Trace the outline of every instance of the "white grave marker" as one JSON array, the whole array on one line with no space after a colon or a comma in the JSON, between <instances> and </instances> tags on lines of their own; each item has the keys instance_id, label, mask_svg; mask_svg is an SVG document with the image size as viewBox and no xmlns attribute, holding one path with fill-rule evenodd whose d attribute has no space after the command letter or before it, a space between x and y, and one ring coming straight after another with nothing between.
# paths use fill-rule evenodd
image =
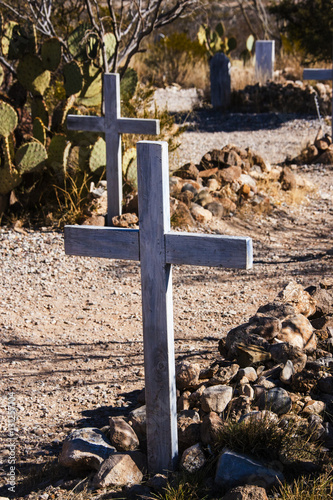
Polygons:
<instances>
[{"instance_id":1,"label":"white grave marker","mask_svg":"<svg viewBox=\"0 0 333 500\"><path fill-rule=\"evenodd\" d=\"M160 131L159 120L149 119L121 118L120 113L120 83L119 74L114 74L110 73L104 75L104 117L90 116L68 115L67 120L68 129L86 131L101 132L105 132L106 150L106 172L108 204L107 225L111 226L113 217L121 214L122 204L122 168L121 137L121 133L157 135Z\"/></svg>"},{"instance_id":2,"label":"white grave marker","mask_svg":"<svg viewBox=\"0 0 333 500\"><path fill-rule=\"evenodd\" d=\"M331 80L332 82L332 87L333 85L333 66L332 64L332 69L304 69L303 72L303 79L308 80ZM332 139L333 137L333 92L332 94Z\"/></svg>"},{"instance_id":3,"label":"white grave marker","mask_svg":"<svg viewBox=\"0 0 333 500\"><path fill-rule=\"evenodd\" d=\"M78 226L65 226L65 254L118 259L136 260L141 262L141 280L146 402L147 425L148 463L150 473L155 473L175 469L178 454L177 431L177 420L172 298L172 264L182 264L204 266L219 266L248 269L252 266L252 239L247 237L235 237L175 232L170 231L168 146L166 142L156 142L143 141L137 143L138 183L138 193L140 229L123 229L108 227Z\"/></svg>"},{"instance_id":4,"label":"white grave marker","mask_svg":"<svg viewBox=\"0 0 333 500\"><path fill-rule=\"evenodd\" d=\"M256 78L259 82L264 83L268 80L272 80L274 72L275 48L275 41L269 40L257 40L255 43L255 61L256 59L255 68L255 72Z\"/></svg>"}]
</instances>

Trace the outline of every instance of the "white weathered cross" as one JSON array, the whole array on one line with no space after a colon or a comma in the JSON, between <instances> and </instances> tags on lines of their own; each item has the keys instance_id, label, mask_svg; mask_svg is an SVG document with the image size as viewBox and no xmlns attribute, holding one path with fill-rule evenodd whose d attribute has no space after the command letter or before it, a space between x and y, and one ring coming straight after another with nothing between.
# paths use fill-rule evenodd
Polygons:
<instances>
[{"instance_id":1,"label":"white weathered cross","mask_svg":"<svg viewBox=\"0 0 333 500\"><path fill-rule=\"evenodd\" d=\"M122 204L122 170L121 133L156 135L160 132L159 120L149 119L125 118L121 118L120 113L120 81L119 74L114 74L110 73L104 75L103 83L104 87L104 116L100 117L96 116L88 116L68 115L67 120L68 129L86 131L101 132L105 132L106 150L106 170L108 206L107 225L111 226L113 217L121 214Z\"/></svg>"},{"instance_id":2,"label":"white weathered cross","mask_svg":"<svg viewBox=\"0 0 333 500\"><path fill-rule=\"evenodd\" d=\"M333 86L333 66L332 64L332 69L304 69L303 72L303 79L308 80L331 80ZM332 94L332 139L333 137L333 92Z\"/></svg>"},{"instance_id":3,"label":"white weathered cross","mask_svg":"<svg viewBox=\"0 0 333 500\"><path fill-rule=\"evenodd\" d=\"M176 232L170 231L168 145L164 142L141 141L137 143L138 183L139 229L122 229L111 227L65 226L65 250L67 254L76 255L141 261L141 280L145 381L148 456L149 471L154 473L174 469L177 461L178 450L177 437L177 420L172 298L172 264L182 264L202 266L219 266L248 269L252 266L252 238Z\"/></svg>"}]
</instances>

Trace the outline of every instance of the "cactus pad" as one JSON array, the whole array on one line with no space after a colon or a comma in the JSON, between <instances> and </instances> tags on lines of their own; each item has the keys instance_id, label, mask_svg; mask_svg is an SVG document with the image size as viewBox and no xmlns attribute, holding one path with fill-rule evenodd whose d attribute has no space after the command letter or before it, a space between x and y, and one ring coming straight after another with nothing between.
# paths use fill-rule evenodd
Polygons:
<instances>
[{"instance_id":1,"label":"cactus pad","mask_svg":"<svg viewBox=\"0 0 333 500\"><path fill-rule=\"evenodd\" d=\"M31 105L32 119L34 120L36 117L40 118L46 128L50 127L49 126L49 114L45 102L41 96L37 96L32 100Z\"/></svg>"},{"instance_id":2,"label":"cactus pad","mask_svg":"<svg viewBox=\"0 0 333 500\"><path fill-rule=\"evenodd\" d=\"M90 147L82 146L75 146L70 148L70 152L68 158L67 166L67 170L71 176L79 172L83 172L87 170L88 161L91 149Z\"/></svg>"},{"instance_id":3,"label":"cactus pad","mask_svg":"<svg viewBox=\"0 0 333 500\"><path fill-rule=\"evenodd\" d=\"M55 71L58 67L60 63L62 54L62 47L60 42L58 38L53 37L46 40L43 44L41 48L41 56L44 69L51 71Z\"/></svg>"},{"instance_id":4,"label":"cactus pad","mask_svg":"<svg viewBox=\"0 0 333 500\"><path fill-rule=\"evenodd\" d=\"M116 39L113 33L106 33L103 38L103 42L105 46L107 60L110 62L110 60L114 54L115 53L116 45ZM100 63L101 67L103 65L103 61L102 54L100 56Z\"/></svg>"},{"instance_id":5,"label":"cactus pad","mask_svg":"<svg viewBox=\"0 0 333 500\"><path fill-rule=\"evenodd\" d=\"M125 181L129 184L134 188L137 188L137 171L136 152L136 148L134 147L126 150L123 155L122 162L122 168L123 174Z\"/></svg>"},{"instance_id":6,"label":"cactus pad","mask_svg":"<svg viewBox=\"0 0 333 500\"><path fill-rule=\"evenodd\" d=\"M34 96L39 95L43 95L45 91L49 85L51 76L49 71L44 69L42 61L38 56L27 54L24 58L20 60L17 70L17 77L21 84L31 92Z\"/></svg>"},{"instance_id":7,"label":"cactus pad","mask_svg":"<svg viewBox=\"0 0 333 500\"><path fill-rule=\"evenodd\" d=\"M102 72L101 68L97 68L92 64L84 64L83 69L83 76L84 82L82 90L78 98L78 103L87 106L100 106L102 98Z\"/></svg>"},{"instance_id":8,"label":"cactus pad","mask_svg":"<svg viewBox=\"0 0 333 500\"><path fill-rule=\"evenodd\" d=\"M1 46L2 52L5 57L8 57L10 44L12 39L13 33L14 28L19 27L18 23L17 23L13 21L9 21L2 26L1 35Z\"/></svg>"},{"instance_id":9,"label":"cactus pad","mask_svg":"<svg viewBox=\"0 0 333 500\"><path fill-rule=\"evenodd\" d=\"M66 93L66 96L70 96L76 94L82 90L83 81L83 77L79 66L74 60L64 66L63 71L64 81L64 85Z\"/></svg>"},{"instance_id":10,"label":"cactus pad","mask_svg":"<svg viewBox=\"0 0 333 500\"><path fill-rule=\"evenodd\" d=\"M4 195L7 194L21 183L22 178L19 172L12 166L7 163L2 167L0 167L0 195Z\"/></svg>"},{"instance_id":11,"label":"cactus pad","mask_svg":"<svg viewBox=\"0 0 333 500\"><path fill-rule=\"evenodd\" d=\"M83 61L87 59L85 43L84 40L86 36L87 32L91 30L91 25L87 23L81 23L72 31L68 38L68 47L69 51L73 57L75 59L79 61Z\"/></svg>"},{"instance_id":12,"label":"cactus pad","mask_svg":"<svg viewBox=\"0 0 333 500\"><path fill-rule=\"evenodd\" d=\"M42 167L44 162L47 158L47 153L45 148L43 144L38 141L33 141L35 142L26 143L21 146L16 152L15 157L15 164L20 174L22 174L38 170Z\"/></svg>"},{"instance_id":13,"label":"cactus pad","mask_svg":"<svg viewBox=\"0 0 333 500\"><path fill-rule=\"evenodd\" d=\"M53 136L48 149L48 156L47 163L56 179L59 182L63 182L66 174L68 156L71 144L64 135L58 134Z\"/></svg>"},{"instance_id":14,"label":"cactus pad","mask_svg":"<svg viewBox=\"0 0 333 500\"><path fill-rule=\"evenodd\" d=\"M135 92L137 85L138 81L138 77L136 71L132 68L128 68L125 73L121 81L120 86L121 99L125 101L126 101L130 100L133 96Z\"/></svg>"},{"instance_id":15,"label":"cactus pad","mask_svg":"<svg viewBox=\"0 0 333 500\"><path fill-rule=\"evenodd\" d=\"M42 121L39 117L36 117L33 122L33 137L45 146L46 140L46 130L44 125Z\"/></svg>"},{"instance_id":16,"label":"cactus pad","mask_svg":"<svg viewBox=\"0 0 333 500\"><path fill-rule=\"evenodd\" d=\"M17 114L14 108L10 105L4 101L0 101L0 135L7 137L14 131L18 123L18 119Z\"/></svg>"},{"instance_id":17,"label":"cactus pad","mask_svg":"<svg viewBox=\"0 0 333 500\"><path fill-rule=\"evenodd\" d=\"M91 172L95 172L101 168L106 167L106 145L105 141L101 136L95 143L92 148L91 150L91 154L89 160L89 167Z\"/></svg>"}]
</instances>

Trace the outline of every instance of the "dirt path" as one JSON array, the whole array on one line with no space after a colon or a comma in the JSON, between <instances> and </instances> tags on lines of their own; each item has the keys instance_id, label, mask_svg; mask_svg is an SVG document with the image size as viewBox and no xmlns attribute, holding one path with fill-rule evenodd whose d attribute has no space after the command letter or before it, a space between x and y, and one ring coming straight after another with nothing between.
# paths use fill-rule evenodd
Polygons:
<instances>
[{"instance_id":1,"label":"dirt path","mask_svg":"<svg viewBox=\"0 0 333 500\"><path fill-rule=\"evenodd\" d=\"M140 272L139 265L129 262L64 256L63 234L42 229L35 231L1 228L0 311L1 344L1 421L4 443L1 448L2 466L2 486L8 482L10 451L8 433L8 396L13 392L16 421L15 440L16 473L23 473L30 464L42 464L58 455L63 439L73 427L108 424L108 415L123 414L135 405L138 393L144 386L142 343ZM231 328L247 320L261 305L274 298L283 286L293 279L307 287L325 276L332 276L333 266L333 167L310 166L300 169L303 175L315 184L316 190L308 194L302 205L278 205L269 216L231 217L200 230L253 237L254 244L254 268L249 271L174 266L173 282L175 347L177 358L200 359L203 365L218 355L217 342ZM284 150L284 143L304 130L304 121L293 120L294 129L291 124L258 132L262 146L264 133L269 133L264 150L257 148L272 164ZM200 155L212 148L224 146L211 131L185 133L182 152L183 160L189 160L185 153ZM251 131L217 132L227 134L227 142L242 146L250 139L252 149L257 150ZM200 144L198 138L203 132L206 136ZM53 498L66 498L58 494L56 488ZM4 487L0 494L8 496ZM31 493L30 498L42 498ZM199 149L195 153L193 143Z\"/></svg>"}]
</instances>

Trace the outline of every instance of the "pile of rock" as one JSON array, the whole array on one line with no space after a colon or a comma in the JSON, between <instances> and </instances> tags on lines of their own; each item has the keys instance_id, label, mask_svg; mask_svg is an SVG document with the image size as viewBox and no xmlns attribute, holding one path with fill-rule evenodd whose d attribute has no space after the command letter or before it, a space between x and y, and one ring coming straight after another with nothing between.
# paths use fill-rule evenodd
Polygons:
<instances>
[{"instance_id":1,"label":"pile of rock","mask_svg":"<svg viewBox=\"0 0 333 500\"><path fill-rule=\"evenodd\" d=\"M255 112L257 113L268 112L316 114L315 95L317 99L320 111L323 116L331 115L332 91L331 86L319 82L312 86L301 81L287 81L284 83L278 83L270 81L263 85L258 83L254 85L247 85L243 90L233 91L232 96L232 110L240 112Z\"/></svg>"},{"instance_id":2,"label":"pile of rock","mask_svg":"<svg viewBox=\"0 0 333 500\"><path fill-rule=\"evenodd\" d=\"M233 421L243 425L246 433L246 425L265 425L273 421L283 433L291 424L296 437L299 429L311 439L322 442L324 453L333 449L333 425L330 417L333 413L333 356L333 280L325 280L306 289L294 282L289 283L280 293L274 302L260 307L255 315L248 322L233 329L219 343L220 357L211 366L201 367L199 363L182 361L177 364L176 370L179 450L181 454L180 467L193 474L203 468L212 457L217 457L217 465L207 483L220 493L235 488L235 494L229 491L223 499L252 498L255 488L256 498L267 499L266 490L284 480L284 473L295 461L307 471L314 471L318 464L308 461L302 462L283 453L273 464L252 458L250 454L221 449L219 437L226 422ZM60 460L61 464L74 468L87 467L96 471L92 481L93 488L133 486L141 482L146 472L146 416L143 391L141 405L126 417L110 418L109 426L101 430L92 428L73 431L64 442ZM167 477L157 475L140 488L148 496L152 490L157 491L166 484ZM243 496L237 496L241 490Z\"/></svg>"},{"instance_id":3,"label":"pile of rock","mask_svg":"<svg viewBox=\"0 0 333 500\"><path fill-rule=\"evenodd\" d=\"M215 149L206 153L202 158L199 164L187 163L178 170L173 172L170 182L171 208L171 217L174 224L179 226L186 225L192 225L196 222L204 224L209 223L213 216L220 218L235 212L246 203L250 204L265 213L271 211L271 201L265 192L259 188L261 181L277 182L280 188L286 190L295 189L302 181L292 172L290 168L277 166L273 168L260 155L248 148L242 149L234 145L227 145L219 150Z\"/></svg>"},{"instance_id":4,"label":"pile of rock","mask_svg":"<svg viewBox=\"0 0 333 500\"><path fill-rule=\"evenodd\" d=\"M273 167L258 154L249 148L243 149L229 143L221 149L215 149L206 153L198 164L186 163L172 174L170 178L170 213L173 226L193 226L197 224L208 224L214 217L221 218L234 214L237 210L245 205L249 205L261 213L271 213L273 203L265 191L265 186L275 184L277 189L292 190L298 187L306 187L306 181L298 175L287 165L281 166L277 165ZM107 208L107 194L105 180L96 187L92 185L91 194L93 198L92 215L83 224L104 225ZM138 227L138 196L134 191L126 197L122 215L114 218L112 222L114 226L123 227Z\"/></svg>"},{"instance_id":5,"label":"pile of rock","mask_svg":"<svg viewBox=\"0 0 333 500\"><path fill-rule=\"evenodd\" d=\"M294 158L289 162L297 165L312 164L316 164L333 165L333 152L332 135L326 134L321 137L317 137L313 144L308 145L297 157Z\"/></svg>"}]
</instances>

